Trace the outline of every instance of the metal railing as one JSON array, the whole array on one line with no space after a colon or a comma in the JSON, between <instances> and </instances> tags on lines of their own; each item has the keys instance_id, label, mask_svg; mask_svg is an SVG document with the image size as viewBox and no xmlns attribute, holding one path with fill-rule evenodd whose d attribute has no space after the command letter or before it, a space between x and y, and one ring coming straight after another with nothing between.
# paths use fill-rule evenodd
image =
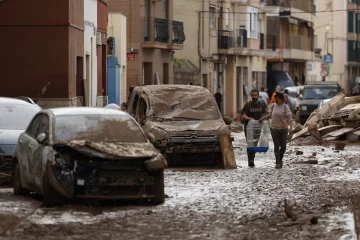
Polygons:
<instances>
[{"instance_id":1,"label":"metal railing","mask_svg":"<svg viewBox=\"0 0 360 240\"><path fill-rule=\"evenodd\" d=\"M218 48L221 49L229 49L234 47L234 42L233 31L223 30L219 30L218 33Z\"/></svg>"},{"instance_id":2,"label":"metal railing","mask_svg":"<svg viewBox=\"0 0 360 240\"><path fill-rule=\"evenodd\" d=\"M266 0L266 5L269 6L274 6L288 8L293 8L298 9L305 12L312 12L313 10L314 0L303 0L299 1L287 0Z\"/></svg>"},{"instance_id":3,"label":"metal railing","mask_svg":"<svg viewBox=\"0 0 360 240\"><path fill-rule=\"evenodd\" d=\"M168 44L173 44L182 45L185 40L184 26L183 22L169 20L158 18L143 18L142 25L143 42L154 42Z\"/></svg>"},{"instance_id":4,"label":"metal railing","mask_svg":"<svg viewBox=\"0 0 360 240\"><path fill-rule=\"evenodd\" d=\"M288 35L288 41L286 41L285 48L298 49L298 50L311 51L312 49L312 42L311 38L303 36L290 35L289 37Z\"/></svg>"}]
</instances>

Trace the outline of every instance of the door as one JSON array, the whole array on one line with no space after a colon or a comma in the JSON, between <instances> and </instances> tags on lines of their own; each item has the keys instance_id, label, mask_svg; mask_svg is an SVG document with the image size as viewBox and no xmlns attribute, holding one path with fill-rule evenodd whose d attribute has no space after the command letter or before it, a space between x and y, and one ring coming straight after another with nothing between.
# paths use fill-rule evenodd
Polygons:
<instances>
[{"instance_id":1,"label":"door","mask_svg":"<svg viewBox=\"0 0 360 240\"><path fill-rule=\"evenodd\" d=\"M154 77L152 67L152 63L150 62L144 62L143 65L144 82L144 85L150 85L154 84L154 80L153 82Z\"/></svg>"},{"instance_id":2,"label":"door","mask_svg":"<svg viewBox=\"0 0 360 240\"><path fill-rule=\"evenodd\" d=\"M30 149L29 147L31 143L31 139L35 138L39 126L41 115L42 114L37 114L33 119L29 125L25 133L21 134L19 138L19 152L18 150L19 155L17 156L21 175L21 181L23 185L29 188L33 187L32 180L31 166L30 162L31 156Z\"/></svg>"},{"instance_id":3,"label":"door","mask_svg":"<svg viewBox=\"0 0 360 240\"><path fill-rule=\"evenodd\" d=\"M34 182L34 186L40 193L42 190L44 168L45 165L42 163L46 161L46 159L43 159L43 155L44 149L45 148L47 144L47 140L46 139L44 143L39 143L36 138L32 138L30 141L29 146L29 152L31 152L31 157L29 160L31 168L31 173L33 177ZM37 128L37 132L35 136L37 136L40 134L45 133L48 139L49 135L49 117L45 114L41 114L41 117L39 121L39 127Z\"/></svg>"},{"instance_id":4,"label":"door","mask_svg":"<svg viewBox=\"0 0 360 240\"><path fill-rule=\"evenodd\" d=\"M164 63L163 66L163 84L169 84L169 65L168 63Z\"/></svg>"}]
</instances>

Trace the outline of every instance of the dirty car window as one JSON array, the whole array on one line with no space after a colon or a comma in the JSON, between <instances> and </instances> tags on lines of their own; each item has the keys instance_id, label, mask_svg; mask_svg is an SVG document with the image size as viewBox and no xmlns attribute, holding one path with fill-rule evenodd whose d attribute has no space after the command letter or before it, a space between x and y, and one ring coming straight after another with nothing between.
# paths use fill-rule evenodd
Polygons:
<instances>
[{"instance_id":1,"label":"dirty car window","mask_svg":"<svg viewBox=\"0 0 360 240\"><path fill-rule=\"evenodd\" d=\"M221 118L218 108L213 95L209 92L204 90L181 89L173 88L165 88L160 91L156 92L152 92L152 97L153 116L163 118L184 118L204 120L215 120Z\"/></svg>"},{"instance_id":2,"label":"dirty car window","mask_svg":"<svg viewBox=\"0 0 360 240\"><path fill-rule=\"evenodd\" d=\"M32 119L40 109L36 107L32 107L19 105L0 105L0 129L15 130L25 130Z\"/></svg>"},{"instance_id":3,"label":"dirty car window","mask_svg":"<svg viewBox=\"0 0 360 240\"><path fill-rule=\"evenodd\" d=\"M318 88L305 88L304 90L303 99L326 99L331 98L338 94L340 91L340 89L336 87L329 87L323 88L325 87L320 87Z\"/></svg>"},{"instance_id":4,"label":"dirty car window","mask_svg":"<svg viewBox=\"0 0 360 240\"><path fill-rule=\"evenodd\" d=\"M56 116L54 119L54 124L53 128L54 132L54 142L58 142L76 140L85 140L97 142L147 142L147 141L145 136L133 119L128 116L108 115L102 115L88 114L86 115L68 115Z\"/></svg>"}]
</instances>

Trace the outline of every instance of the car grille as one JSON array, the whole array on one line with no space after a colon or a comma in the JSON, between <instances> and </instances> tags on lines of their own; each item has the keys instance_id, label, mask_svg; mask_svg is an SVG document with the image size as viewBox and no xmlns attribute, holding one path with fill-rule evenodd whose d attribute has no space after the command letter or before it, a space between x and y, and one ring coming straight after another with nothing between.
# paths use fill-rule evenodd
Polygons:
<instances>
[{"instance_id":1,"label":"car grille","mask_svg":"<svg viewBox=\"0 0 360 240\"><path fill-rule=\"evenodd\" d=\"M187 135L171 135L170 137L171 141L173 144L184 143L205 143L203 144L215 143L219 141L217 136L215 134L209 135L204 135L191 134Z\"/></svg>"}]
</instances>

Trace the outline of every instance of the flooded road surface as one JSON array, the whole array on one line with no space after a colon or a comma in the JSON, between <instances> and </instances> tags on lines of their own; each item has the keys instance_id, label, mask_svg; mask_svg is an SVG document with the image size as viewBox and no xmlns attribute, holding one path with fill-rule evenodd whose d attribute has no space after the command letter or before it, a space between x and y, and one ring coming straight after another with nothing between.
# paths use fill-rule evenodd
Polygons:
<instances>
[{"instance_id":1,"label":"flooded road surface","mask_svg":"<svg viewBox=\"0 0 360 240\"><path fill-rule=\"evenodd\" d=\"M115 206L109 205L96 208L84 205L69 205L53 208L44 208L41 201L34 197L15 197L10 189L1 189L0 194L0 239L155 239L246 239L250 240L265 239L269 240L276 239L340 239L345 240L356 239L351 202L353 194L360 193L360 151L358 146L346 146L344 151L336 152L329 146L297 146L295 142L291 144L285 157L283 169L278 170L274 168L275 164L272 150L264 154L257 154L255 159L256 169L247 168L244 134L236 132L234 145L236 154L238 170L167 170L165 175L166 193L168 197L162 206ZM287 220L284 210L284 198L289 202L287 210L298 217L296 221ZM302 164L297 162L309 160L311 155L317 155L312 158L318 160L318 164ZM303 155L296 155L296 151L302 151Z\"/></svg>"}]
</instances>

